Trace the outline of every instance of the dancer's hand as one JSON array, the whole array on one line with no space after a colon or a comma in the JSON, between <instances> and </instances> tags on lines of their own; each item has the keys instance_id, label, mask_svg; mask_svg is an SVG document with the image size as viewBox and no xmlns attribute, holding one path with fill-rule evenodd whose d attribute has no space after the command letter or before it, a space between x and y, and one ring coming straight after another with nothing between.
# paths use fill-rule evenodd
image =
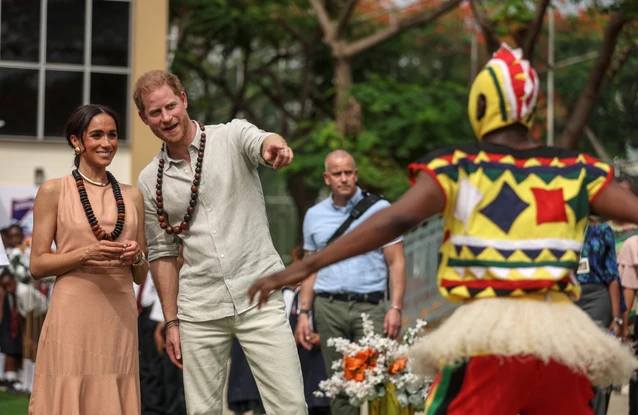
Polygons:
<instances>
[{"instance_id":1,"label":"dancer's hand","mask_svg":"<svg viewBox=\"0 0 638 415\"><path fill-rule=\"evenodd\" d=\"M292 149L286 145L279 143L275 143L266 148L264 154L264 159L266 162L271 164L273 169L280 169L290 165L294 158L294 154Z\"/></svg>"},{"instance_id":2,"label":"dancer's hand","mask_svg":"<svg viewBox=\"0 0 638 415\"><path fill-rule=\"evenodd\" d=\"M298 344L299 344L307 350L311 350L313 348L313 344L311 341L311 333L309 321L309 318L307 314L299 314L297 324L295 330L295 338Z\"/></svg>"},{"instance_id":3,"label":"dancer's hand","mask_svg":"<svg viewBox=\"0 0 638 415\"><path fill-rule=\"evenodd\" d=\"M389 339L395 339L399 334L402 326L401 321L401 314L397 309L391 308L386 314L384 321L384 332Z\"/></svg>"},{"instance_id":4,"label":"dancer's hand","mask_svg":"<svg viewBox=\"0 0 638 415\"><path fill-rule=\"evenodd\" d=\"M179 330L179 326L174 326L166 330L166 350L168 354L171 361L181 370L183 369L183 365L181 349L181 340Z\"/></svg>"},{"instance_id":5,"label":"dancer's hand","mask_svg":"<svg viewBox=\"0 0 638 415\"><path fill-rule=\"evenodd\" d=\"M154 331L154 339L156 346L157 352L159 356L163 356L166 344L165 337L164 328L164 324L161 322L159 322L156 327Z\"/></svg>"},{"instance_id":6,"label":"dancer's hand","mask_svg":"<svg viewBox=\"0 0 638 415\"><path fill-rule=\"evenodd\" d=\"M305 261L298 261L281 271L266 277L262 278L257 281L248 289L247 293L251 305L255 299L256 294L259 293L259 298L257 304L258 308L259 308L268 301L268 296L273 290L281 288L288 285L293 286L301 281L311 275L314 271L308 267L308 263Z\"/></svg>"}]
</instances>

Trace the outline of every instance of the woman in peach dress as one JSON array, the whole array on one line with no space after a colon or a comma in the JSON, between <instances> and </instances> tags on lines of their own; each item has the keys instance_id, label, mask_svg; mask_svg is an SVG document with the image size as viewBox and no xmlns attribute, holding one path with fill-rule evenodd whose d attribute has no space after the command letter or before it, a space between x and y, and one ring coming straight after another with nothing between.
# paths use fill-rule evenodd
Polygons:
<instances>
[{"instance_id":1,"label":"woman in peach dress","mask_svg":"<svg viewBox=\"0 0 638 415\"><path fill-rule=\"evenodd\" d=\"M57 276L49 309L39 341L34 384L28 414L40 415L140 415L140 404L137 323L137 311L132 282L140 283L149 268L145 259L144 218L143 201L140 192L128 185L120 184L107 170L118 148L118 126L116 114L106 106L85 105L76 109L67 122L66 139L76 153L75 168L71 175L47 181L40 188L35 201L31 272L36 279L51 275ZM51 251L52 241L56 246L56 253Z\"/></svg>"}]
</instances>

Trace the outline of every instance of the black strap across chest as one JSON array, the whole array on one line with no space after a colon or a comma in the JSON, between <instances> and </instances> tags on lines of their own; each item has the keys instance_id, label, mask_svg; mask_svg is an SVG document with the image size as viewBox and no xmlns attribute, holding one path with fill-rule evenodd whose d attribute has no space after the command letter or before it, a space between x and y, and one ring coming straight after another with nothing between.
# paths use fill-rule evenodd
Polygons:
<instances>
[{"instance_id":1,"label":"black strap across chest","mask_svg":"<svg viewBox=\"0 0 638 415\"><path fill-rule=\"evenodd\" d=\"M326 245L331 243L338 238L347 230L354 220L358 219L364 213L373 205L377 202L383 198L376 194L364 191L364 196L353 208L350 213L348 217L329 239Z\"/></svg>"}]
</instances>

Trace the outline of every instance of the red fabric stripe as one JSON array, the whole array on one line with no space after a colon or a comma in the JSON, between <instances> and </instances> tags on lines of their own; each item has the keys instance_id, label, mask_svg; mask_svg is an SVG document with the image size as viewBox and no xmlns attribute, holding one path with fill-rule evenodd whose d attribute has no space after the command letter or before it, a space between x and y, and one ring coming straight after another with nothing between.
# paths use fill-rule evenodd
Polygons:
<instances>
[{"instance_id":1,"label":"red fabric stripe","mask_svg":"<svg viewBox=\"0 0 638 415\"><path fill-rule=\"evenodd\" d=\"M439 187L444 196L445 202L445 206L447 206L448 196L438 178L435 172L431 169L426 164L418 163L411 163L408 167L408 174L409 180L411 185L414 185L416 181L416 171L424 171L432 177Z\"/></svg>"},{"instance_id":2,"label":"red fabric stripe","mask_svg":"<svg viewBox=\"0 0 638 415\"><path fill-rule=\"evenodd\" d=\"M509 289L513 290L518 289L539 289L550 288L560 281L570 282L569 276L559 281L553 280L509 280L505 281L501 280L480 280L458 281L443 279L441 281L441 286L445 288L452 288L458 286L465 286L469 288L480 289L490 288L501 289Z\"/></svg>"}]
</instances>

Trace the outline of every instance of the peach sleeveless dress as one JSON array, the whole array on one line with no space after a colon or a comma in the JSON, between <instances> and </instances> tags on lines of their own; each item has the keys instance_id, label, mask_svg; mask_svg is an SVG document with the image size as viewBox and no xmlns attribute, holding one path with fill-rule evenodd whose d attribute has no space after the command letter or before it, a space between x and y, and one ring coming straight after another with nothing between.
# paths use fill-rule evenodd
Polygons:
<instances>
[{"instance_id":1,"label":"peach sleeveless dress","mask_svg":"<svg viewBox=\"0 0 638 415\"><path fill-rule=\"evenodd\" d=\"M87 263L56 278L49 309L39 341L33 390L29 407L29 415L140 415L140 393L138 351L137 310L133 287L131 266L122 266L117 260L107 263ZM85 215L73 176L62 177L55 242L59 253L65 253L97 242ZM116 204L111 185L100 187L84 183L94 213L103 229L110 233L114 228L117 215ZM125 204L126 216L123 231L117 241L136 239L138 217L128 186L120 185Z\"/></svg>"}]
</instances>

